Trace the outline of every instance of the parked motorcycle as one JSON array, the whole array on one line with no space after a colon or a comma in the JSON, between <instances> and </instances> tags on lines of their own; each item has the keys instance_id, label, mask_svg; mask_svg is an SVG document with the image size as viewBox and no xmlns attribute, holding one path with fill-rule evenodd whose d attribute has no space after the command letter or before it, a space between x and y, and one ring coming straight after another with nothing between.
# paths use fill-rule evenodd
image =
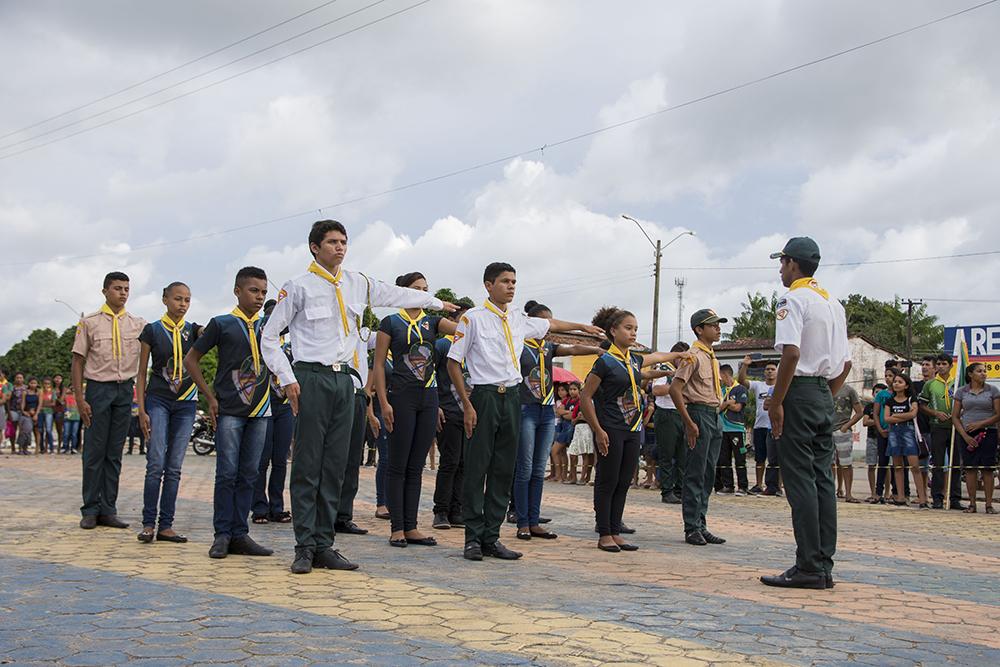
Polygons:
<instances>
[{"instance_id":1,"label":"parked motorcycle","mask_svg":"<svg viewBox=\"0 0 1000 667\"><path fill-rule=\"evenodd\" d=\"M214 429L208 416L201 411L198 411L195 420L191 440L192 447L195 453L202 456L210 454L215 450L215 444L214 440L215 434Z\"/></svg>"}]
</instances>

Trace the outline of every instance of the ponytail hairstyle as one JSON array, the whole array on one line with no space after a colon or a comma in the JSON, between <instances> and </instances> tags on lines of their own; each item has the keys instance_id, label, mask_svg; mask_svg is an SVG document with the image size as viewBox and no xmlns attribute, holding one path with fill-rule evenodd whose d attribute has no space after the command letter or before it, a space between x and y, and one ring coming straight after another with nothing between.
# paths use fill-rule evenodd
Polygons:
<instances>
[{"instance_id":1,"label":"ponytail hairstyle","mask_svg":"<svg viewBox=\"0 0 1000 667\"><path fill-rule=\"evenodd\" d=\"M190 289L184 282L174 281L169 284L163 289L162 296L165 299L169 293L173 288L182 286Z\"/></svg>"},{"instance_id":2,"label":"ponytail hairstyle","mask_svg":"<svg viewBox=\"0 0 1000 667\"><path fill-rule=\"evenodd\" d=\"M415 282L420 279L426 280L425 276L421 273L416 271L410 273L404 274L397 277L395 281L396 286L408 288Z\"/></svg>"},{"instance_id":3,"label":"ponytail hairstyle","mask_svg":"<svg viewBox=\"0 0 1000 667\"><path fill-rule=\"evenodd\" d=\"M966 368L964 374L964 378L965 384L971 384L972 372L978 368L985 365L981 362L973 362Z\"/></svg>"},{"instance_id":4,"label":"ponytail hairstyle","mask_svg":"<svg viewBox=\"0 0 1000 667\"><path fill-rule=\"evenodd\" d=\"M524 312L530 317L538 317L541 313L546 312L551 313L551 309L545 305L530 299L524 306Z\"/></svg>"},{"instance_id":5,"label":"ponytail hairstyle","mask_svg":"<svg viewBox=\"0 0 1000 667\"><path fill-rule=\"evenodd\" d=\"M604 330L606 336L609 342L614 342L612 330L617 327L623 322L626 317L635 317L631 312L611 306L604 306L596 313L592 319L592 324Z\"/></svg>"}]
</instances>

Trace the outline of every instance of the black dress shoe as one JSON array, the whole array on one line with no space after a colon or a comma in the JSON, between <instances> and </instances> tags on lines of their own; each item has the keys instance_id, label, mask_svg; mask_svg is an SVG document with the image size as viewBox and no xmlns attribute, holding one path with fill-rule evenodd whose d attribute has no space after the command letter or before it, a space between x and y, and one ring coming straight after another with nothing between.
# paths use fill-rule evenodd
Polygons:
<instances>
[{"instance_id":1,"label":"black dress shoe","mask_svg":"<svg viewBox=\"0 0 1000 667\"><path fill-rule=\"evenodd\" d=\"M482 555L504 560L516 560L522 557L522 553L511 550L504 546L501 542L498 541L491 544L481 546Z\"/></svg>"},{"instance_id":2,"label":"black dress shoe","mask_svg":"<svg viewBox=\"0 0 1000 667\"><path fill-rule=\"evenodd\" d=\"M506 516L507 523L516 524L517 522L517 514L513 511L509 511Z\"/></svg>"},{"instance_id":3,"label":"black dress shoe","mask_svg":"<svg viewBox=\"0 0 1000 667\"><path fill-rule=\"evenodd\" d=\"M346 558L337 550L331 548L327 548L314 553L312 565L317 568L336 570L349 571L357 570L359 566Z\"/></svg>"},{"instance_id":4,"label":"black dress shoe","mask_svg":"<svg viewBox=\"0 0 1000 667\"><path fill-rule=\"evenodd\" d=\"M934 501L932 505L932 509L937 510L939 510L944 509L944 505L943 501Z\"/></svg>"},{"instance_id":5,"label":"black dress shoe","mask_svg":"<svg viewBox=\"0 0 1000 667\"><path fill-rule=\"evenodd\" d=\"M726 539L716 536L707 530L703 530L701 533L705 541L709 544L722 544L726 543Z\"/></svg>"},{"instance_id":6,"label":"black dress shoe","mask_svg":"<svg viewBox=\"0 0 1000 667\"><path fill-rule=\"evenodd\" d=\"M682 503L681 499L677 496L672 493L661 497L661 502L667 504L680 504Z\"/></svg>"},{"instance_id":7,"label":"black dress shoe","mask_svg":"<svg viewBox=\"0 0 1000 667\"><path fill-rule=\"evenodd\" d=\"M152 543L157 536L152 532L146 532L145 530L137 534L137 540L142 543Z\"/></svg>"},{"instance_id":8,"label":"black dress shoe","mask_svg":"<svg viewBox=\"0 0 1000 667\"><path fill-rule=\"evenodd\" d=\"M606 552L613 553L617 553L621 551L620 547L618 545L614 544L609 545L605 545L598 543L598 549Z\"/></svg>"},{"instance_id":9,"label":"black dress shoe","mask_svg":"<svg viewBox=\"0 0 1000 667\"><path fill-rule=\"evenodd\" d=\"M229 545L229 553L235 555L258 556L272 556L273 550L260 545L247 535L240 536L231 538Z\"/></svg>"},{"instance_id":10,"label":"black dress shoe","mask_svg":"<svg viewBox=\"0 0 1000 667\"><path fill-rule=\"evenodd\" d=\"M294 574L307 574L311 572L313 568L314 549L308 547L296 547L295 552L295 558L290 567L290 571Z\"/></svg>"},{"instance_id":11,"label":"black dress shoe","mask_svg":"<svg viewBox=\"0 0 1000 667\"><path fill-rule=\"evenodd\" d=\"M391 537L388 541L391 547L405 548L409 545L408 540L404 538L396 539L391 539Z\"/></svg>"},{"instance_id":12,"label":"black dress shoe","mask_svg":"<svg viewBox=\"0 0 1000 667\"><path fill-rule=\"evenodd\" d=\"M532 539L532 532L525 530L518 530L516 534L517 539L529 541Z\"/></svg>"},{"instance_id":13,"label":"black dress shoe","mask_svg":"<svg viewBox=\"0 0 1000 667\"><path fill-rule=\"evenodd\" d=\"M405 538L405 541L409 544L423 546L436 546L438 543L434 537L425 537L421 538Z\"/></svg>"},{"instance_id":14,"label":"black dress shoe","mask_svg":"<svg viewBox=\"0 0 1000 667\"><path fill-rule=\"evenodd\" d=\"M551 518L540 517L538 520L539 525L540 524L546 524L551 522Z\"/></svg>"},{"instance_id":15,"label":"black dress shoe","mask_svg":"<svg viewBox=\"0 0 1000 667\"><path fill-rule=\"evenodd\" d=\"M702 546L707 545L707 541L700 531L694 530L686 534L685 540L688 544Z\"/></svg>"},{"instance_id":16,"label":"black dress shoe","mask_svg":"<svg viewBox=\"0 0 1000 667\"><path fill-rule=\"evenodd\" d=\"M544 531L540 532L530 532L531 537L539 539L555 539L559 536L556 533L548 531Z\"/></svg>"},{"instance_id":17,"label":"black dress shoe","mask_svg":"<svg viewBox=\"0 0 1000 667\"><path fill-rule=\"evenodd\" d=\"M209 557L215 559L222 559L226 558L229 552L230 541L230 537L226 535L222 535L215 538L209 550Z\"/></svg>"},{"instance_id":18,"label":"black dress shoe","mask_svg":"<svg viewBox=\"0 0 1000 667\"><path fill-rule=\"evenodd\" d=\"M465 544L463 552L463 557L468 560L475 561L483 561L483 554L480 543L474 541L470 541Z\"/></svg>"},{"instance_id":19,"label":"black dress shoe","mask_svg":"<svg viewBox=\"0 0 1000 667\"><path fill-rule=\"evenodd\" d=\"M434 514L434 517L432 523L432 528L437 529L451 529L451 523L446 514L442 512Z\"/></svg>"},{"instance_id":20,"label":"black dress shoe","mask_svg":"<svg viewBox=\"0 0 1000 667\"><path fill-rule=\"evenodd\" d=\"M162 541L176 543L187 543L189 539L185 536L180 534L176 534L168 536L158 532L154 538L158 541Z\"/></svg>"},{"instance_id":21,"label":"black dress shoe","mask_svg":"<svg viewBox=\"0 0 1000 667\"><path fill-rule=\"evenodd\" d=\"M778 575L766 575L760 577L761 582L766 585L775 587L798 588L823 590L827 588L827 581L825 573L808 573L799 571L797 567L793 566L792 568Z\"/></svg>"},{"instance_id":22,"label":"black dress shoe","mask_svg":"<svg viewBox=\"0 0 1000 667\"><path fill-rule=\"evenodd\" d=\"M623 521L620 525L620 530L618 531L622 534L635 534L636 530L627 526Z\"/></svg>"},{"instance_id":23,"label":"black dress shoe","mask_svg":"<svg viewBox=\"0 0 1000 667\"><path fill-rule=\"evenodd\" d=\"M376 511L374 516L378 519L387 520L391 519L391 514L387 512L383 513L378 512Z\"/></svg>"},{"instance_id":24,"label":"black dress shoe","mask_svg":"<svg viewBox=\"0 0 1000 667\"><path fill-rule=\"evenodd\" d=\"M343 534L365 535L369 532L368 530L360 527L353 521L348 521L346 522L341 522L335 523L334 528L336 533Z\"/></svg>"},{"instance_id":25,"label":"black dress shoe","mask_svg":"<svg viewBox=\"0 0 1000 667\"><path fill-rule=\"evenodd\" d=\"M128 528L129 524L120 520L116 515L99 515L97 518L97 524L102 526L120 529Z\"/></svg>"},{"instance_id":26,"label":"black dress shoe","mask_svg":"<svg viewBox=\"0 0 1000 667\"><path fill-rule=\"evenodd\" d=\"M448 518L449 523L451 528L465 528L465 523L461 516L453 516Z\"/></svg>"},{"instance_id":27,"label":"black dress shoe","mask_svg":"<svg viewBox=\"0 0 1000 667\"><path fill-rule=\"evenodd\" d=\"M622 550L620 551L630 552L638 551L639 547L629 543L624 543L617 546Z\"/></svg>"},{"instance_id":28,"label":"black dress shoe","mask_svg":"<svg viewBox=\"0 0 1000 667\"><path fill-rule=\"evenodd\" d=\"M967 508L958 501L954 501L949 504L949 510L963 511Z\"/></svg>"},{"instance_id":29,"label":"black dress shoe","mask_svg":"<svg viewBox=\"0 0 1000 667\"><path fill-rule=\"evenodd\" d=\"M825 588L830 589L834 588L835 584L831 573L825 573Z\"/></svg>"},{"instance_id":30,"label":"black dress shoe","mask_svg":"<svg viewBox=\"0 0 1000 667\"><path fill-rule=\"evenodd\" d=\"M96 528L97 524L97 515L84 515L81 519L79 524L80 528L88 530Z\"/></svg>"}]
</instances>

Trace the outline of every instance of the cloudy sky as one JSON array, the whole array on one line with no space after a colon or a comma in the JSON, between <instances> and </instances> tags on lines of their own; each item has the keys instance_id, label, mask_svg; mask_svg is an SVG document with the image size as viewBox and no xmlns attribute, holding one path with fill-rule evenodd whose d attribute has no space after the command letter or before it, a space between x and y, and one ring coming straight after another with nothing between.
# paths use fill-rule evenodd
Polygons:
<instances>
[{"instance_id":1,"label":"cloudy sky","mask_svg":"<svg viewBox=\"0 0 1000 667\"><path fill-rule=\"evenodd\" d=\"M479 299L482 266L497 259L519 268L519 301L538 299L566 319L588 319L599 305L616 304L636 311L645 340L651 329L653 249L623 212L641 220L651 236L668 241L685 229L695 230L665 250L660 310L661 346L678 338L675 277L685 277L684 313L705 305L735 315L747 291L780 289L775 269L767 258L790 234L814 235L830 264L999 250L1000 44L996 37L1000 3L739 91L565 144L564 140L807 62L976 4L925 0L771 0L606 2L571 0L416 0L338 0L272 30L96 104L88 104L321 5L320 0L136 3L123 0L0 2L0 100L0 267L0 351L39 326L67 327L75 318L56 298L88 312L100 306L100 280L108 270L124 270L133 278L130 310L150 319L162 314L158 291L173 279L190 283L196 299L189 317L199 322L232 308L231 275L246 263L262 266L276 285L305 270L307 227L320 215L344 220L352 237L348 266L385 279L420 269L434 288L448 286ZM933 299L930 310L948 325L996 321L996 305L945 300L996 299L1000 254L972 259L829 267L818 276L833 293ZM492 165L389 194L341 204L484 163ZM325 40L319 46L173 101L167 101Z\"/></svg>"}]
</instances>

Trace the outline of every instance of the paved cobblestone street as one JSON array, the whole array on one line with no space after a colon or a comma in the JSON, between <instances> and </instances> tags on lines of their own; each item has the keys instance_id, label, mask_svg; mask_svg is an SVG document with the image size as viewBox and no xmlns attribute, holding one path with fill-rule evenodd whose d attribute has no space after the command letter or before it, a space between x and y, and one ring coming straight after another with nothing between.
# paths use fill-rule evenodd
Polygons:
<instances>
[{"instance_id":1,"label":"paved cobblestone street","mask_svg":"<svg viewBox=\"0 0 1000 667\"><path fill-rule=\"evenodd\" d=\"M641 551L608 555L595 549L590 488L548 483L543 510L559 540L520 542L509 525L502 539L526 555L521 561L470 563L461 558L462 530L432 531L429 527L433 472L425 475L421 522L441 542L437 548L389 548L387 522L374 519L373 468L364 468L355 519L373 532L366 536L339 536L337 546L362 569L347 573L324 571L297 577L287 572L293 549L291 525L252 526L252 536L277 552L273 558L209 560L214 458L187 455L175 528L192 539L187 545L137 543L144 458L125 456L118 510L131 529L78 529L80 461L77 457L0 457L0 489L5 517L0 525L0 663L70 665L236 663L259 665L336 664L574 664L647 663L668 665L745 663L807 665L1000 664L1000 521L991 516L841 504L836 588L825 592L763 588L756 578L788 567L795 556L787 504L783 498L713 496L709 520L712 530L730 541L721 547L684 545L679 506L660 504L658 492L632 489L625 515Z\"/></svg>"}]
</instances>

